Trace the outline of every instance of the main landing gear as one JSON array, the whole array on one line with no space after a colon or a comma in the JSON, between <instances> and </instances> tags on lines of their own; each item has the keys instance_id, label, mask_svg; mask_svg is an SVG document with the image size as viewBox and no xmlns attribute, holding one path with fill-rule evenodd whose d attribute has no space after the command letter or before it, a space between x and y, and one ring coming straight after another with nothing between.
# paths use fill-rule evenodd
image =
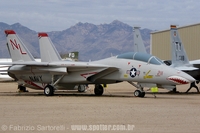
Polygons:
<instances>
[{"instance_id":1,"label":"main landing gear","mask_svg":"<svg viewBox=\"0 0 200 133\"><path fill-rule=\"evenodd\" d=\"M18 85L19 92L29 92L25 89L27 88L21 85Z\"/></svg>"},{"instance_id":2,"label":"main landing gear","mask_svg":"<svg viewBox=\"0 0 200 133\"><path fill-rule=\"evenodd\" d=\"M53 96L54 94L55 87L54 89L53 85L48 84L44 89L44 94L47 96ZM99 84L96 84L94 90L95 95L97 96L101 96L103 94L104 90L103 86ZM82 90L84 86L84 88L86 87L83 85L79 85L78 87L78 91L84 91ZM85 89L83 90L85 91Z\"/></svg>"},{"instance_id":3,"label":"main landing gear","mask_svg":"<svg viewBox=\"0 0 200 133\"><path fill-rule=\"evenodd\" d=\"M51 85L47 85L44 89L44 93L46 96L50 96L54 95L54 90L55 90L53 86Z\"/></svg>"},{"instance_id":4,"label":"main landing gear","mask_svg":"<svg viewBox=\"0 0 200 133\"><path fill-rule=\"evenodd\" d=\"M58 82L59 84L59 81L65 76L63 75L62 75L57 79L55 81L54 76L53 74L52 76L52 83L45 86L44 90L44 94L47 96L51 96L54 95L55 87L54 87Z\"/></svg>"},{"instance_id":5,"label":"main landing gear","mask_svg":"<svg viewBox=\"0 0 200 133\"><path fill-rule=\"evenodd\" d=\"M47 84L49 85L45 86L44 90L44 94L47 96L53 96L55 91L55 89L53 85ZM85 92L85 90L86 86L84 85L78 85L78 91L81 92Z\"/></svg>"},{"instance_id":6,"label":"main landing gear","mask_svg":"<svg viewBox=\"0 0 200 133\"><path fill-rule=\"evenodd\" d=\"M96 84L94 90L95 95L97 96L101 96L103 94L104 90L103 86L99 84Z\"/></svg>"},{"instance_id":7,"label":"main landing gear","mask_svg":"<svg viewBox=\"0 0 200 133\"><path fill-rule=\"evenodd\" d=\"M140 84L136 84L132 82L128 81L128 83L129 83L138 89L134 91L134 96L137 97L144 97L145 95L145 93L142 86Z\"/></svg>"},{"instance_id":8,"label":"main landing gear","mask_svg":"<svg viewBox=\"0 0 200 133\"><path fill-rule=\"evenodd\" d=\"M52 83L45 86L44 89L44 93L46 96L50 96L54 95L55 87L54 87L58 82L59 84L59 82L64 76L65 75L61 75L57 80L54 80L54 75L52 75ZM99 84L96 84L94 90L95 95L97 96L101 96L103 94L104 90L103 86ZM85 91L85 85L79 85L78 87L78 91Z\"/></svg>"}]
</instances>

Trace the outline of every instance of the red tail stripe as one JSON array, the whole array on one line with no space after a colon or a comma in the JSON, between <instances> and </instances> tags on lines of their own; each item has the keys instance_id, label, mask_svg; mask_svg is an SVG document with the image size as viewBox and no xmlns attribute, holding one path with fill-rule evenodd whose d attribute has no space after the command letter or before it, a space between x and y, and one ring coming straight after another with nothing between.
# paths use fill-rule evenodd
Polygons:
<instances>
[{"instance_id":1,"label":"red tail stripe","mask_svg":"<svg viewBox=\"0 0 200 133\"><path fill-rule=\"evenodd\" d=\"M38 37L48 37L48 34L43 32L44 33L38 33Z\"/></svg>"},{"instance_id":2,"label":"red tail stripe","mask_svg":"<svg viewBox=\"0 0 200 133\"><path fill-rule=\"evenodd\" d=\"M14 30L5 30L5 34L8 34L6 35L11 34L16 34Z\"/></svg>"}]
</instances>

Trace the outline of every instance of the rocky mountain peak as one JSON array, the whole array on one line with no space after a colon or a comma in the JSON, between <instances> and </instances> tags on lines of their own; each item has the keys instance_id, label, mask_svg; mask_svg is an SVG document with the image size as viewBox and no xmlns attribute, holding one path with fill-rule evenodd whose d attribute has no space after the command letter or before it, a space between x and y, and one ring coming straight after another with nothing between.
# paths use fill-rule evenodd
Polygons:
<instances>
[{"instance_id":1,"label":"rocky mountain peak","mask_svg":"<svg viewBox=\"0 0 200 133\"><path fill-rule=\"evenodd\" d=\"M49 36L60 54L76 51L79 51L79 59L85 61L92 60L96 60L108 57L112 54L113 55L121 54L121 53L133 51L133 28L126 24L117 20L115 20L109 24L104 24L96 25L89 23L84 23L80 22L69 28L61 31L56 31L48 32ZM18 35L28 48L35 58L40 56L39 51L39 44L37 34L38 33L24 26L19 23L17 23L10 25L0 22L0 47L1 45L0 53L0 57L10 57L6 45L6 38L4 32L5 29L11 29L15 30ZM147 47L147 51L149 51L148 47L150 43L150 34L151 30L144 29L140 31L145 44Z\"/></svg>"}]
</instances>

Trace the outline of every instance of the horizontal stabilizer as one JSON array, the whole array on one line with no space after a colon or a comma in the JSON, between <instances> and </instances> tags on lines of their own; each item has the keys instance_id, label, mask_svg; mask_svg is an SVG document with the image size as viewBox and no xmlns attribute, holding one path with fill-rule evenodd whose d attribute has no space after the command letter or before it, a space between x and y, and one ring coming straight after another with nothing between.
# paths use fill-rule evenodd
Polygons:
<instances>
[{"instance_id":1,"label":"horizontal stabilizer","mask_svg":"<svg viewBox=\"0 0 200 133\"><path fill-rule=\"evenodd\" d=\"M48 63L47 62L43 62L29 61L25 61L27 62L21 61L16 61L14 62L0 62L0 65L18 65L31 66L29 65L34 66L48 66Z\"/></svg>"},{"instance_id":2,"label":"horizontal stabilizer","mask_svg":"<svg viewBox=\"0 0 200 133\"><path fill-rule=\"evenodd\" d=\"M189 61L189 63L195 65L195 64L199 65L200 64L200 60L191 60L193 61Z\"/></svg>"},{"instance_id":3,"label":"horizontal stabilizer","mask_svg":"<svg viewBox=\"0 0 200 133\"><path fill-rule=\"evenodd\" d=\"M176 67L174 68L182 71L188 71L196 70L200 69L195 67L189 66L190 67L186 66L178 66L180 67Z\"/></svg>"},{"instance_id":4,"label":"horizontal stabilizer","mask_svg":"<svg viewBox=\"0 0 200 133\"><path fill-rule=\"evenodd\" d=\"M40 71L49 72L53 74L63 74L63 73L67 74L67 68L65 67L37 67L37 70Z\"/></svg>"}]
</instances>

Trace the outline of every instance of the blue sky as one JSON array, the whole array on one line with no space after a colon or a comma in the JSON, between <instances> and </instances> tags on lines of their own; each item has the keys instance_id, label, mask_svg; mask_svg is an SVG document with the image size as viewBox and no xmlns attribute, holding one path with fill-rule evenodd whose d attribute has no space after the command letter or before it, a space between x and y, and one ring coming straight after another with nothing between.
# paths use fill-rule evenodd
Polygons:
<instances>
[{"instance_id":1,"label":"blue sky","mask_svg":"<svg viewBox=\"0 0 200 133\"><path fill-rule=\"evenodd\" d=\"M170 24L174 24L182 26L193 24L200 23L200 0L0 0L0 22L4 22L8 24L13 24L18 22L27 27L38 32L45 31L45 32L52 31L57 31L64 30L74 25L79 22L85 23L86 22L95 24L99 25L101 24L110 23L114 20L118 20L123 22L131 26L139 26L143 29L144 28L148 28L154 30L163 30L169 28Z\"/></svg>"}]
</instances>

